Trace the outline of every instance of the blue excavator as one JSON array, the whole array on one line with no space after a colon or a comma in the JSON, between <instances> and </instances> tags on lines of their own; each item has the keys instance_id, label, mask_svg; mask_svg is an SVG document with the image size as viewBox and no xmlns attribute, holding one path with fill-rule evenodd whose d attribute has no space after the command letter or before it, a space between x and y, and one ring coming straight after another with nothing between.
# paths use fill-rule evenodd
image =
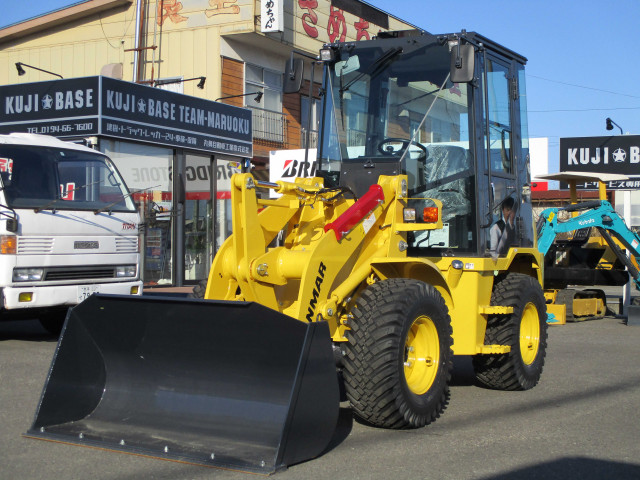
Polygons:
<instances>
[{"instance_id":1,"label":"blue excavator","mask_svg":"<svg viewBox=\"0 0 640 480\"><path fill-rule=\"evenodd\" d=\"M569 183L571 194L571 204L565 207L544 209L540 214L537 226L539 251L545 255L544 287L550 323L560 323L604 317L607 308L605 292L593 286L623 286L631 279L640 290L640 236L630 229L606 198L606 181L627 179L624 175L580 172L562 172L536 177L542 180L555 180ZM577 201L576 188L579 182L599 182L599 200ZM579 289L580 285L589 288Z\"/></svg>"}]
</instances>

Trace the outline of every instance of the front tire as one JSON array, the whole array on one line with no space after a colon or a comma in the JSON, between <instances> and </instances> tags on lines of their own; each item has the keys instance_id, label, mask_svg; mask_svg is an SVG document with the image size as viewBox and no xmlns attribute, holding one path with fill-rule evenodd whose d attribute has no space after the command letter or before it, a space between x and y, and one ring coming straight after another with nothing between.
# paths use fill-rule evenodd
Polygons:
<instances>
[{"instance_id":1,"label":"front tire","mask_svg":"<svg viewBox=\"0 0 640 480\"><path fill-rule=\"evenodd\" d=\"M502 390L527 390L534 387L540 379L545 361L547 341L546 304L542 288L534 278L524 274L510 273L495 285L491 300L492 305L513 306L513 313L506 315L494 315L488 319L484 344L510 345L511 349L510 353L477 355L473 357L473 365L477 380L486 387Z\"/></svg>"},{"instance_id":2,"label":"front tire","mask_svg":"<svg viewBox=\"0 0 640 480\"><path fill-rule=\"evenodd\" d=\"M390 279L375 283L366 289L356 303L346 336L348 340L343 346L345 391L357 416L366 422L375 426L398 429L421 427L433 421L442 413L448 402L452 363L452 333L450 317L443 298L435 288L423 282L407 279Z\"/></svg>"}]
</instances>

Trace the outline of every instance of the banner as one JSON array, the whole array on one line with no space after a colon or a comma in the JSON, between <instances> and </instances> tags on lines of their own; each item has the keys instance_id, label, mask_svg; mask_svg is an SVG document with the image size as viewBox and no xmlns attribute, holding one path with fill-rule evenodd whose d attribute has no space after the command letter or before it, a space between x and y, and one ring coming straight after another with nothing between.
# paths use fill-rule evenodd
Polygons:
<instances>
[{"instance_id":1,"label":"banner","mask_svg":"<svg viewBox=\"0 0 640 480\"><path fill-rule=\"evenodd\" d=\"M284 31L283 19L284 15L284 10L283 6L284 0L261 0L261 32L265 33L276 32L280 32Z\"/></svg>"},{"instance_id":2,"label":"banner","mask_svg":"<svg viewBox=\"0 0 640 480\"><path fill-rule=\"evenodd\" d=\"M640 189L640 135L621 135L619 136L560 138L560 172L569 172L610 173L627 175L629 180L607 182L607 190L633 190ZM584 182L576 186L580 189L598 189L598 182ZM561 184L564 189L566 185Z\"/></svg>"},{"instance_id":3,"label":"banner","mask_svg":"<svg viewBox=\"0 0 640 480\"><path fill-rule=\"evenodd\" d=\"M295 178L303 178L315 176L317 165L316 157L318 150L314 148L309 150L305 161L305 149L298 149L270 151L269 164L269 181L273 183L279 180L293 182ZM270 196L273 198L280 196L270 189Z\"/></svg>"},{"instance_id":4,"label":"banner","mask_svg":"<svg viewBox=\"0 0 640 480\"><path fill-rule=\"evenodd\" d=\"M0 133L21 132L52 135L61 138L94 136L99 135L207 152L220 153L243 157L252 157L252 115L250 110L151 87L104 77L86 77L25 84L0 86L0 104L4 109L0 124Z\"/></svg>"}]
</instances>

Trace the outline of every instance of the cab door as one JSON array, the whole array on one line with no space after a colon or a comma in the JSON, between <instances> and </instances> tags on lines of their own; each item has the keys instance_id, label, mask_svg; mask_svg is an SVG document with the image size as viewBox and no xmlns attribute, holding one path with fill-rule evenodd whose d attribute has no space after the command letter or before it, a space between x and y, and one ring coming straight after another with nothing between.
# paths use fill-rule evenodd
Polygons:
<instances>
[{"instance_id":1,"label":"cab door","mask_svg":"<svg viewBox=\"0 0 640 480\"><path fill-rule=\"evenodd\" d=\"M504 255L510 246L517 246L519 237L517 233L519 210L521 202L520 193L517 188L517 167L521 150L518 146L520 137L517 104L516 66L512 62L486 52L482 61L484 68L482 79L483 113L483 148L486 152L483 169L484 174L479 180L484 183L479 190L487 192L480 206L481 224L481 237L484 237L485 253L495 250L496 245L491 245L491 230L497 223L501 230L500 234L504 233L504 228L511 229L511 237L506 248L502 248L500 255ZM503 218L503 209L504 205L512 205L513 218Z\"/></svg>"}]
</instances>

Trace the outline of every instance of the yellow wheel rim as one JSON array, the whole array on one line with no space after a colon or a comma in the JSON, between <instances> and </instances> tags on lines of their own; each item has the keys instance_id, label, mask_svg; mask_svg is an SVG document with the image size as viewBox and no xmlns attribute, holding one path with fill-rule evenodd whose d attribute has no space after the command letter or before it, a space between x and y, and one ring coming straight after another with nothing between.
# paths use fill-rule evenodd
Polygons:
<instances>
[{"instance_id":1,"label":"yellow wheel rim","mask_svg":"<svg viewBox=\"0 0 640 480\"><path fill-rule=\"evenodd\" d=\"M437 374L440 356L440 349L438 333L434 323L428 316L419 316L412 324L408 332L405 343L404 366L404 372L406 381L409 388L414 394L420 395L425 393L430 389L434 382Z\"/></svg>"},{"instance_id":2,"label":"yellow wheel rim","mask_svg":"<svg viewBox=\"0 0 640 480\"><path fill-rule=\"evenodd\" d=\"M540 327L538 311L533 303L527 303L524 308L520 326L520 350L523 361L526 365L531 365L534 361L538 352L540 344Z\"/></svg>"}]
</instances>

